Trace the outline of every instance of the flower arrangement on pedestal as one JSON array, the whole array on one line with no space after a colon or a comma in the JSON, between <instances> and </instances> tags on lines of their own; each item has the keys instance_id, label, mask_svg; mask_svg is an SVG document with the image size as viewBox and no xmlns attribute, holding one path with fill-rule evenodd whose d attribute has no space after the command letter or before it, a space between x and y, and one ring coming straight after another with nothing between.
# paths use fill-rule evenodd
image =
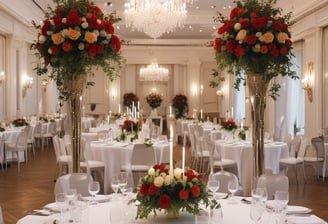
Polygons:
<instances>
[{"instance_id":1,"label":"flower arrangement on pedestal","mask_svg":"<svg viewBox=\"0 0 328 224\"><path fill-rule=\"evenodd\" d=\"M80 99L86 86L95 84L87 81L87 74L94 74L95 69L101 67L111 81L119 76L118 71L124 61L120 54L121 42L119 38L114 34L114 28L113 23L121 20L115 17L115 14L104 15L101 9L88 0L53 0L55 8L48 7L45 13L45 18L41 24L32 21L33 26L38 31L37 38L31 46L31 49L36 51L35 55L41 60L36 69L38 75L47 75L56 83L59 94L60 106L63 102L68 100L68 111L72 138L73 160L73 172L79 172L80 145L81 127L81 103Z\"/></svg>"},{"instance_id":2,"label":"flower arrangement on pedestal","mask_svg":"<svg viewBox=\"0 0 328 224\"><path fill-rule=\"evenodd\" d=\"M200 210L200 203L204 203L206 207L210 205L218 205L213 201L209 201L206 186L200 181L200 176L196 171L189 169L183 173L183 170L179 168L174 169L173 175L170 175L164 164L157 164L150 168L147 175L139 180L139 186L138 184L136 199L131 200L138 205L136 218L141 218L139 219L147 218L152 211L156 215L156 210L166 210L169 216L173 213L178 216L179 211L186 211L192 214L198 214Z\"/></svg>"},{"instance_id":3,"label":"flower arrangement on pedestal","mask_svg":"<svg viewBox=\"0 0 328 224\"><path fill-rule=\"evenodd\" d=\"M152 92L153 93L149 93L146 97L146 100L148 104L152 109L156 109L157 108L161 105L162 101L162 96L160 94Z\"/></svg>"},{"instance_id":4,"label":"flower arrangement on pedestal","mask_svg":"<svg viewBox=\"0 0 328 224\"><path fill-rule=\"evenodd\" d=\"M186 96L182 94L177 94L172 100L172 105L175 111L175 117L176 119L183 118L186 113L188 113L188 100Z\"/></svg>"},{"instance_id":5,"label":"flower arrangement on pedestal","mask_svg":"<svg viewBox=\"0 0 328 224\"><path fill-rule=\"evenodd\" d=\"M124 141L129 140L126 138L130 137L130 141L132 141L138 138L138 123L131 120L125 120L121 128L122 131L120 136L115 140L120 141Z\"/></svg>"},{"instance_id":6,"label":"flower arrangement on pedestal","mask_svg":"<svg viewBox=\"0 0 328 224\"><path fill-rule=\"evenodd\" d=\"M237 129L237 126L235 121L230 119L231 120L228 120L224 121L222 125L222 129L229 131L233 131Z\"/></svg>"},{"instance_id":7,"label":"flower arrangement on pedestal","mask_svg":"<svg viewBox=\"0 0 328 224\"><path fill-rule=\"evenodd\" d=\"M135 93L129 92L130 93L125 93L123 96L123 105L126 107L132 108L133 103L136 107L139 99L137 95Z\"/></svg>"},{"instance_id":8,"label":"flower arrangement on pedestal","mask_svg":"<svg viewBox=\"0 0 328 224\"><path fill-rule=\"evenodd\" d=\"M17 119L16 119L12 121L12 125L15 127L20 127L29 125L29 123L25 120L27 119L19 118Z\"/></svg>"}]
</instances>

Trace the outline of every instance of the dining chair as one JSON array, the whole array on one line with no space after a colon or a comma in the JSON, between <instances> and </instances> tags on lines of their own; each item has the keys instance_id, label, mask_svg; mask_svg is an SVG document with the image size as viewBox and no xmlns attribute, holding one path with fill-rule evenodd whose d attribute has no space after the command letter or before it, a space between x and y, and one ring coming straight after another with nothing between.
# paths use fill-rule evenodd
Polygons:
<instances>
[{"instance_id":1,"label":"dining chair","mask_svg":"<svg viewBox=\"0 0 328 224\"><path fill-rule=\"evenodd\" d=\"M63 139L59 138L56 134L54 137L53 135L53 142L56 158L57 170L55 175L55 179L59 176L63 174L63 170L65 169L65 173L68 173L69 171L70 164L72 163L72 156L67 154L64 143L63 144Z\"/></svg>"},{"instance_id":2,"label":"dining chair","mask_svg":"<svg viewBox=\"0 0 328 224\"><path fill-rule=\"evenodd\" d=\"M144 144L137 144L133 146L131 161L129 164L125 164L121 166L121 171L130 172L132 173L133 177L133 181L134 183L138 183L140 177L144 176L148 171L155 163L156 159L155 152L153 148L154 147L147 147L146 148Z\"/></svg>"},{"instance_id":3,"label":"dining chair","mask_svg":"<svg viewBox=\"0 0 328 224\"><path fill-rule=\"evenodd\" d=\"M289 158L281 158L279 161L280 166L286 168L286 172L287 172L289 167L293 167L294 169L297 184L298 186L298 167L301 167L303 174L304 181L306 182L305 172L304 165L304 157L307 145L307 138L303 136L300 138L294 138L291 143L291 148Z\"/></svg>"},{"instance_id":4,"label":"dining chair","mask_svg":"<svg viewBox=\"0 0 328 224\"><path fill-rule=\"evenodd\" d=\"M68 174L58 177L55 184L54 191L55 195L58 193L67 193L72 189L76 189L77 193L84 197L90 195L88 188L89 183L93 180L91 175L90 175L86 173L70 173L72 174Z\"/></svg>"},{"instance_id":5,"label":"dining chair","mask_svg":"<svg viewBox=\"0 0 328 224\"><path fill-rule=\"evenodd\" d=\"M199 130L197 126L195 126L194 132L195 142L195 146L197 154L197 156L199 159L199 165L197 171L201 173L203 173L207 170L205 170L206 164L210 163L209 162L210 154L206 147L204 147L204 140L203 136L199 133Z\"/></svg>"},{"instance_id":6,"label":"dining chair","mask_svg":"<svg viewBox=\"0 0 328 224\"><path fill-rule=\"evenodd\" d=\"M261 176L265 178L265 185L267 190L268 200L273 200L276 191L289 191L289 181L288 176L279 174L264 174L266 175Z\"/></svg>"},{"instance_id":7,"label":"dining chair","mask_svg":"<svg viewBox=\"0 0 328 224\"><path fill-rule=\"evenodd\" d=\"M23 128L17 137L16 141L13 143L11 143L5 144L5 153L11 152L12 153L16 154L16 158L18 166L18 174L20 174L20 167L21 159L19 155L21 151L22 153L23 151L25 164L27 167L27 158L28 160L27 151L27 137L31 127L30 125L27 126ZM6 162L6 168L7 166L7 159Z\"/></svg>"},{"instance_id":8,"label":"dining chair","mask_svg":"<svg viewBox=\"0 0 328 224\"><path fill-rule=\"evenodd\" d=\"M52 140L52 137L57 134L57 126L56 122L52 121L50 121L48 125L48 126L47 130L44 130L43 135L43 137L46 143L47 148L49 148L49 142L53 141Z\"/></svg>"},{"instance_id":9,"label":"dining chair","mask_svg":"<svg viewBox=\"0 0 328 224\"><path fill-rule=\"evenodd\" d=\"M320 137L315 137L311 139L311 142L314 149L315 155L311 156L310 153L306 153L306 157L305 155L304 160L305 165L311 165L315 170L315 172L317 176L318 179L319 177L319 167L324 164L325 157L324 140L322 136L318 136ZM323 175L323 182L325 178L325 170L324 168L322 173ZM308 149L307 152L309 151Z\"/></svg>"},{"instance_id":10,"label":"dining chair","mask_svg":"<svg viewBox=\"0 0 328 224\"><path fill-rule=\"evenodd\" d=\"M44 150L44 146L45 140L44 135L47 131L46 129L46 125L44 125L39 121L37 122L36 123L34 129L34 137L36 141L36 144L38 144L38 142L42 152Z\"/></svg>"},{"instance_id":11,"label":"dining chair","mask_svg":"<svg viewBox=\"0 0 328 224\"><path fill-rule=\"evenodd\" d=\"M221 170L221 171L216 172L209 175L208 179L210 180L211 179L218 180L219 182L219 188L218 192L223 193L229 193L228 186L229 181L234 179L238 181L238 183L240 183L238 178L236 175L230 172ZM239 184L238 190L237 191L234 195L242 196L243 194L243 189L241 185Z\"/></svg>"},{"instance_id":12,"label":"dining chair","mask_svg":"<svg viewBox=\"0 0 328 224\"><path fill-rule=\"evenodd\" d=\"M31 149L34 157L35 155L35 140L34 136L35 130L35 126L31 126L29 133L28 131L27 142L27 150Z\"/></svg>"}]
</instances>

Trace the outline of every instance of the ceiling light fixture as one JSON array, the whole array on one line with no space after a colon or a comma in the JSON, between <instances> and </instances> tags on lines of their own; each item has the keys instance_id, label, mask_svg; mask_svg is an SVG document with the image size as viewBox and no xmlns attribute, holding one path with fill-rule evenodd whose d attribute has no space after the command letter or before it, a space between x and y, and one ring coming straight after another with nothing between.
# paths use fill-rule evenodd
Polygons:
<instances>
[{"instance_id":1,"label":"ceiling light fixture","mask_svg":"<svg viewBox=\"0 0 328 224\"><path fill-rule=\"evenodd\" d=\"M138 30L139 32L143 32L149 36L155 39L160 37L165 33L169 33L174 31L178 27L182 27L185 23L187 11L186 8L187 3L192 3L193 0L129 0L124 4L125 8L125 12L124 10L126 26L134 28Z\"/></svg>"},{"instance_id":2,"label":"ceiling light fixture","mask_svg":"<svg viewBox=\"0 0 328 224\"><path fill-rule=\"evenodd\" d=\"M145 67L140 68L140 81L159 82L166 82L168 81L169 77L168 69L166 68L161 67L156 63L151 63L153 64L148 65Z\"/></svg>"}]
</instances>

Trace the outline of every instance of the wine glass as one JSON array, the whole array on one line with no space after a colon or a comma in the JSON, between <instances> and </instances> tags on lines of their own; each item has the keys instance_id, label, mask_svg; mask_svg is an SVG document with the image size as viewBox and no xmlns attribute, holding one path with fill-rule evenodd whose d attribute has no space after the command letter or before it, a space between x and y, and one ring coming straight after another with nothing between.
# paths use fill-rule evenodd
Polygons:
<instances>
[{"instance_id":1,"label":"wine glass","mask_svg":"<svg viewBox=\"0 0 328 224\"><path fill-rule=\"evenodd\" d=\"M88 186L88 190L91 195L92 195L92 199L91 204L97 204L95 200L96 193L97 194L98 194L100 190L100 185L98 181L91 181Z\"/></svg>"},{"instance_id":2,"label":"wine glass","mask_svg":"<svg viewBox=\"0 0 328 224\"><path fill-rule=\"evenodd\" d=\"M115 194L116 195L117 195L119 188L119 178L118 180L117 176L114 176L111 181L111 185L113 190Z\"/></svg>"},{"instance_id":3,"label":"wine glass","mask_svg":"<svg viewBox=\"0 0 328 224\"><path fill-rule=\"evenodd\" d=\"M220 184L219 186L219 181L214 179L210 179L209 181L208 179L207 187L212 193L212 197L215 198L215 193L219 188Z\"/></svg>"},{"instance_id":4,"label":"wine glass","mask_svg":"<svg viewBox=\"0 0 328 224\"><path fill-rule=\"evenodd\" d=\"M276 214L280 214L281 218L284 219L287 211L287 205L289 201L289 192L287 191L276 191L275 194L275 210Z\"/></svg>"},{"instance_id":5,"label":"wine glass","mask_svg":"<svg viewBox=\"0 0 328 224\"><path fill-rule=\"evenodd\" d=\"M122 194L124 194L124 192L125 192L128 180L128 173L126 172L120 172L118 182L119 180L119 189Z\"/></svg>"},{"instance_id":6,"label":"wine glass","mask_svg":"<svg viewBox=\"0 0 328 224\"><path fill-rule=\"evenodd\" d=\"M254 203L253 201L250 207L250 217L254 222L254 223L258 224L261 219L263 214L265 210L264 204L259 201L255 201Z\"/></svg>"},{"instance_id":7,"label":"wine glass","mask_svg":"<svg viewBox=\"0 0 328 224\"><path fill-rule=\"evenodd\" d=\"M67 208L67 198L65 193L57 193L55 197L56 201L56 205L57 205L60 211L60 218L59 222L62 223L64 220L64 212Z\"/></svg>"},{"instance_id":8,"label":"wine glass","mask_svg":"<svg viewBox=\"0 0 328 224\"><path fill-rule=\"evenodd\" d=\"M236 178L232 178L234 179L229 180L228 185L228 189L231 194L231 201L234 201L234 193L238 191L239 185L238 179Z\"/></svg>"}]
</instances>

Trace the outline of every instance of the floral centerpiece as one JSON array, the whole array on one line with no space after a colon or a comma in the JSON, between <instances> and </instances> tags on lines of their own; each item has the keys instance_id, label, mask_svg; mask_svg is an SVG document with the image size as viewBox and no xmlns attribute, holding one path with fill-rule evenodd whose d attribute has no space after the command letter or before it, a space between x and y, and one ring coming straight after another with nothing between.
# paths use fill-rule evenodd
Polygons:
<instances>
[{"instance_id":1,"label":"floral centerpiece","mask_svg":"<svg viewBox=\"0 0 328 224\"><path fill-rule=\"evenodd\" d=\"M15 127L20 127L29 125L29 123L25 120L27 119L19 118L17 119L16 119L12 121L12 125Z\"/></svg>"},{"instance_id":2,"label":"floral centerpiece","mask_svg":"<svg viewBox=\"0 0 328 224\"><path fill-rule=\"evenodd\" d=\"M115 140L119 141L123 141L127 140L127 137L130 136L130 141L134 141L133 140L138 138L138 123L131 120L125 120L123 123L122 128L121 126L122 131L120 136Z\"/></svg>"},{"instance_id":3,"label":"floral centerpiece","mask_svg":"<svg viewBox=\"0 0 328 224\"><path fill-rule=\"evenodd\" d=\"M48 122L48 118L46 117L40 117L39 120L46 123Z\"/></svg>"},{"instance_id":4,"label":"floral centerpiece","mask_svg":"<svg viewBox=\"0 0 328 224\"><path fill-rule=\"evenodd\" d=\"M138 184L136 199L131 200L136 203L138 208L136 218L141 218L139 219L147 218L151 212L154 212L155 216L157 211L166 210L167 214L171 216L174 212L177 216L180 211L186 211L192 214L198 214L200 210L200 203L204 203L205 207L213 204L217 205L214 201L210 202L208 198L208 193L205 185L200 181L200 176L196 171L189 169L184 173L182 169L178 168L175 168L173 176L169 175L169 171L164 164L157 164L150 168L147 175L139 180L139 186Z\"/></svg>"},{"instance_id":5,"label":"floral centerpiece","mask_svg":"<svg viewBox=\"0 0 328 224\"><path fill-rule=\"evenodd\" d=\"M229 18L225 18L221 13L218 14L217 21L223 24L217 31L218 36L215 40L214 47L216 54L216 60L220 71L226 70L227 72L236 76L234 87L239 90L240 84L245 80L248 87L251 107L252 127L252 141L254 153L253 171L253 175L257 177L264 174L264 140L263 136L264 122L264 116L266 97L268 93L273 99L277 98L280 87L279 83L275 83L275 77L280 75L289 77L296 80L298 77L293 69L292 56L293 58L291 35L289 27L294 23L290 21L291 13L283 15L281 8L275 6L277 0L269 0L265 1L253 0L235 0L236 6L231 10Z\"/></svg>"},{"instance_id":6,"label":"floral centerpiece","mask_svg":"<svg viewBox=\"0 0 328 224\"><path fill-rule=\"evenodd\" d=\"M160 94L152 92L153 93L149 93L146 97L146 100L148 104L152 109L156 109L157 108L161 105L162 101L162 96Z\"/></svg>"},{"instance_id":7,"label":"floral centerpiece","mask_svg":"<svg viewBox=\"0 0 328 224\"><path fill-rule=\"evenodd\" d=\"M184 114L188 113L188 100L186 96L182 94L177 94L172 100L172 105L175 111L175 117L176 119L183 118L184 116Z\"/></svg>"},{"instance_id":8,"label":"floral centerpiece","mask_svg":"<svg viewBox=\"0 0 328 224\"><path fill-rule=\"evenodd\" d=\"M286 76L297 79L296 73L292 69L292 47L291 34L288 27L294 22L290 22L291 12L282 17L282 9L273 7L277 0L260 1L256 0L239 0L234 2L238 5L231 10L230 17L226 19L220 12L216 20L223 24L217 31L218 36L215 40L214 45L217 63L220 70L227 69L228 73L236 75L235 87L239 90L239 86L244 78L244 73L254 72L261 73L269 80L279 75ZM275 98L280 87L279 83L273 83L271 90L271 96Z\"/></svg>"},{"instance_id":9,"label":"floral centerpiece","mask_svg":"<svg viewBox=\"0 0 328 224\"><path fill-rule=\"evenodd\" d=\"M231 120L227 120L223 122L222 129L229 131L233 131L237 129L237 126L235 121L230 119Z\"/></svg>"},{"instance_id":10,"label":"floral centerpiece","mask_svg":"<svg viewBox=\"0 0 328 224\"><path fill-rule=\"evenodd\" d=\"M70 134L72 136L73 162L73 172L79 172L81 124L81 104L80 99L86 86L95 84L87 81L87 74L93 74L96 69L101 68L107 75L111 81L119 76L118 71L122 64L123 60L120 54L121 42L119 38L114 34L114 28L113 23L121 20L115 17L115 14L104 15L100 8L88 0L53 0L55 8L48 7L45 13L45 18L41 24L31 21L38 33L37 38L31 46L31 49L36 51L36 56L41 60L36 69L38 75L45 74L55 81L59 94L60 106L64 101L68 100L68 114L70 114L69 120Z\"/></svg>"},{"instance_id":11,"label":"floral centerpiece","mask_svg":"<svg viewBox=\"0 0 328 224\"><path fill-rule=\"evenodd\" d=\"M138 97L135 93L131 92L127 93L126 92L123 96L123 104L126 108L127 107L131 108L133 104L136 106L138 102L139 98Z\"/></svg>"}]
</instances>

